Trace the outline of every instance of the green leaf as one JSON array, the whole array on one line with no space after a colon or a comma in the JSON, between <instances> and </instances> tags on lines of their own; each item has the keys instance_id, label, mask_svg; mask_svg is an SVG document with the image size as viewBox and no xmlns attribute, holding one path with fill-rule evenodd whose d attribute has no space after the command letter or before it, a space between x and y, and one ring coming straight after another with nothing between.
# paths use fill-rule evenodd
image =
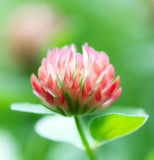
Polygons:
<instances>
[{"instance_id":1,"label":"green leaf","mask_svg":"<svg viewBox=\"0 0 154 160\"><path fill-rule=\"evenodd\" d=\"M112 105L112 106L104 110L103 110L101 114L104 113L102 114L117 113L127 115L129 115L134 116L132 115L137 116L143 116L141 115L146 116L147 116L147 115L144 110L145 109L139 108L138 108L131 106L122 106Z\"/></svg>"},{"instance_id":2,"label":"green leaf","mask_svg":"<svg viewBox=\"0 0 154 160\"><path fill-rule=\"evenodd\" d=\"M154 148L152 148L148 153L145 159L146 160L154 160Z\"/></svg>"},{"instance_id":3,"label":"green leaf","mask_svg":"<svg viewBox=\"0 0 154 160\"><path fill-rule=\"evenodd\" d=\"M36 104L26 103L15 103L11 104L11 109L14 110L18 111L27 112L39 114L55 114L55 113L51 111L51 110L40 104Z\"/></svg>"},{"instance_id":4,"label":"green leaf","mask_svg":"<svg viewBox=\"0 0 154 160\"><path fill-rule=\"evenodd\" d=\"M139 115L134 116L115 113L110 113L93 119L90 124L90 133L94 139L95 139L98 144L100 143L100 145L114 139L128 134L134 131L143 125L146 121L148 117L147 115L137 116Z\"/></svg>"},{"instance_id":5,"label":"green leaf","mask_svg":"<svg viewBox=\"0 0 154 160\"><path fill-rule=\"evenodd\" d=\"M48 116L44 117L37 122L35 126L35 131L41 136L51 140L56 141L68 143L73 145L79 148L82 148L83 150L83 146L79 135L74 121L73 117L66 117L58 115L53 115L55 116Z\"/></svg>"}]
</instances>

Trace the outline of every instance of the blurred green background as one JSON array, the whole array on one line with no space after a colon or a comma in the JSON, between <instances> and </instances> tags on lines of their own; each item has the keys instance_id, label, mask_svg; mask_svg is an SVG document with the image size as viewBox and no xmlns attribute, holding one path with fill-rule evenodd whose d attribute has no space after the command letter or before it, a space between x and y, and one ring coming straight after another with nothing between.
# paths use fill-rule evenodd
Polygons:
<instances>
[{"instance_id":1,"label":"blurred green background","mask_svg":"<svg viewBox=\"0 0 154 160\"><path fill-rule=\"evenodd\" d=\"M68 144L52 142L39 136L34 132L34 123L42 116L33 114L11 111L9 105L14 102L25 102L40 103L39 99L33 94L30 82L30 76L32 72L36 73L41 60L46 54L48 48L55 46L60 47L66 44L75 43L79 51L81 51L81 45L86 42L97 50L106 52L110 56L110 61L115 67L116 75L120 75L121 79L120 85L123 89L122 95L111 107L115 105L141 107L150 115L148 121L141 129L130 135L114 141L103 146L95 151L99 160L154 160L153 152L154 144L154 51L154 1L150 0L46 0L42 1L26 0L1 0L0 3L0 159L5 160L80 160L88 160L85 153Z\"/></svg>"}]
</instances>

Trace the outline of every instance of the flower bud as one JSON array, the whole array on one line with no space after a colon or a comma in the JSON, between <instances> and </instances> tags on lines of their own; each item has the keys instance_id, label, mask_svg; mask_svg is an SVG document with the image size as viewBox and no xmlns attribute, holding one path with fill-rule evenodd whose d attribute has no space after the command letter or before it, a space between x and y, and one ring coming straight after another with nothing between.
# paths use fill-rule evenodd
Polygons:
<instances>
[{"instance_id":1,"label":"flower bud","mask_svg":"<svg viewBox=\"0 0 154 160\"><path fill-rule=\"evenodd\" d=\"M52 50L48 50L47 57L42 60L42 64L38 71L39 81L33 73L31 77L31 81L34 92L42 101L46 105L56 112L57 112L66 116L77 115L85 114L100 110L105 109L119 97L121 93L121 88L119 88L120 77L118 76L114 81L114 68L109 62L109 58L106 53L102 52L95 51L91 46L90 48L86 42L82 48L83 54L77 52L74 43L70 46L65 46L61 48L53 48Z\"/></svg>"}]
</instances>

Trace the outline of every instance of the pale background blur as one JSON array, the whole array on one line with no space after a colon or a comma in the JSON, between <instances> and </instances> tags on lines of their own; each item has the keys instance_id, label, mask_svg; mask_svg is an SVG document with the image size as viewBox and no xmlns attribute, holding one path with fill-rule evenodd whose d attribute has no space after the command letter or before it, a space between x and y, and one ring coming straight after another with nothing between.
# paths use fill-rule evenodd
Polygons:
<instances>
[{"instance_id":1,"label":"pale background blur","mask_svg":"<svg viewBox=\"0 0 154 160\"><path fill-rule=\"evenodd\" d=\"M41 138L35 133L33 129L35 122L42 116L26 113L11 111L9 106L13 102L24 102L41 103L32 92L30 81L30 76L32 72L36 73L42 57L46 55L47 49L55 46L60 47L66 44L75 43L81 53L81 45L85 42L99 51L103 50L109 55L110 61L115 67L116 74L121 76L121 85L123 89L122 95L111 107L115 105L141 107L150 115L148 122L142 128L130 135L114 141L103 146L96 151L100 160L154 160L148 155L154 147L154 54L154 1L150 0L57 0L46 0L42 1L26 0L0 0L0 159L3 160L77 160L88 160L85 153L68 144L58 143Z\"/></svg>"}]
</instances>

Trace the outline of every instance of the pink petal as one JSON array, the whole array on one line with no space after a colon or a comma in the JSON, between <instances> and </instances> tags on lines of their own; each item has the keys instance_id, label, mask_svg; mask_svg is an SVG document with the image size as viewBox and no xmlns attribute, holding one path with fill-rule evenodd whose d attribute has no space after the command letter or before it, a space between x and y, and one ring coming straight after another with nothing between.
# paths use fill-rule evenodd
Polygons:
<instances>
[{"instance_id":1,"label":"pink petal","mask_svg":"<svg viewBox=\"0 0 154 160\"><path fill-rule=\"evenodd\" d=\"M106 91L103 91L103 96L106 97L110 97L114 91L118 88L120 80L120 79L119 75L114 81L114 83L113 81L107 89L104 90Z\"/></svg>"},{"instance_id":2,"label":"pink petal","mask_svg":"<svg viewBox=\"0 0 154 160\"><path fill-rule=\"evenodd\" d=\"M73 84L72 73L71 68L69 67L67 67L64 75L64 79L63 83L65 88L71 88Z\"/></svg>"},{"instance_id":3,"label":"pink petal","mask_svg":"<svg viewBox=\"0 0 154 160\"><path fill-rule=\"evenodd\" d=\"M44 66L40 66L38 70L38 76L41 81L44 81L46 79L47 73Z\"/></svg>"},{"instance_id":4,"label":"pink petal","mask_svg":"<svg viewBox=\"0 0 154 160\"><path fill-rule=\"evenodd\" d=\"M80 87L79 84L79 80L77 75L75 75L72 87L73 90L74 88L74 90L79 88Z\"/></svg>"},{"instance_id":5,"label":"pink petal","mask_svg":"<svg viewBox=\"0 0 154 160\"><path fill-rule=\"evenodd\" d=\"M104 74L104 75L100 81L99 86L103 89L107 86L108 82L108 78L106 74Z\"/></svg>"},{"instance_id":6,"label":"pink petal","mask_svg":"<svg viewBox=\"0 0 154 160\"><path fill-rule=\"evenodd\" d=\"M92 82L89 76L87 76L83 85L82 90L82 95L85 96L89 96L92 92L93 91Z\"/></svg>"},{"instance_id":7,"label":"pink petal","mask_svg":"<svg viewBox=\"0 0 154 160\"><path fill-rule=\"evenodd\" d=\"M106 70L106 72L110 81L114 78L114 69L113 65L109 64Z\"/></svg>"},{"instance_id":8,"label":"pink petal","mask_svg":"<svg viewBox=\"0 0 154 160\"><path fill-rule=\"evenodd\" d=\"M65 98L64 98L62 89L60 89L57 102L58 102L59 105L63 104L65 100Z\"/></svg>"},{"instance_id":9,"label":"pink petal","mask_svg":"<svg viewBox=\"0 0 154 160\"><path fill-rule=\"evenodd\" d=\"M47 82L47 87L50 91L51 90L54 88L54 82L52 77L51 74L49 74Z\"/></svg>"},{"instance_id":10,"label":"pink petal","mask_svg":"<svg viewBox=\"0 0 154 160\"><path fill-rule=\"evenodd\" d=\"M122 89L123 88L119 88L112 96L111 98L104 103L103 102L102 108L104 109L108 107L121 95Z\"/></svg>"},{"instance_id":11,"label":"pink petal","mask_svg":"<svg viewBox=\"0 0 154 160\"><path fill-rule=\"evenodd\" d=\"M102 94L101 87L99 87L95 90L94 94L95 100L99 102L102 100Z\"/></svg>"}]
</instances>

